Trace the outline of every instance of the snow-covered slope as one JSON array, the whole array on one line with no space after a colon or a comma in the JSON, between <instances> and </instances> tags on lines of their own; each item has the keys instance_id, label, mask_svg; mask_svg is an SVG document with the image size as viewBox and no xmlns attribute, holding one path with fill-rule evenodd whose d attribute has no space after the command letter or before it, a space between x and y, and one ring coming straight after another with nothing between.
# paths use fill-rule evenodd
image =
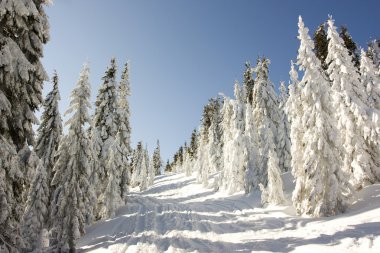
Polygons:
<instances>
[{"instance_id":1,"label":"snow-covered slope","mask_svg":"<svg viewBox=\"0 0 380 253\"><path fill-rule=\"evenodd\" d=\"M231 196L205 189L197 183L195 177L186 177L182 174L170 174L157 177L153 186L142 193L135 191L131 192L127 206L120 208L117 212L115 218L100 222L88 228L85 236L79 240L77 244L81 252L181 252L332 252L380 252L380 184L373 185L365 188L355 196L353 204L345 214L326 218L312 218L296 216L292 206L273 207L261 208L259 193L245 196L242 192ZM286 197L290 197L292 186L290 173L283 175Z\"/></svg>"}]
</instances>

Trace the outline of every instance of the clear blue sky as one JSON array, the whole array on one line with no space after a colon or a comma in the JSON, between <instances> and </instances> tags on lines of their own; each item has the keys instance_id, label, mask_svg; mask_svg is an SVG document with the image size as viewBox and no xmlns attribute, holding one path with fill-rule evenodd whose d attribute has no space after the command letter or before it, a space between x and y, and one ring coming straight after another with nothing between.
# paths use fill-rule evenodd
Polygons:
<instances>
[{"instance_id":1,"label":"clear blue sky","mask_svg":"<svg viewBox=\"0 0 380 253\"><path fill-rule=\"evenodd\" d=\"M160 139L163 159L171 158L178 147L188 140L193 129L199 125L202 109L209 99L221 92L232 97L234 80L241 80L245 60L254 63L258 55L271 58L270 79L277 85L282 80L287 82L290 60L295 59L299 43L296 38L298 15L302 15L306 25L312 31L331 14L336 21L336 25L347 25L350 33L358 44L364 47L369 40L380 37L380 0L356 1L304 1L204 0L102 0L55 0L53 5L46 9L49 17L51 39L44 49L43 65L50 76L55 68L60 76L60 88L62 100L60 104L62 113L67 109L70 93L76 83L83 63L89 60L91 72L92 100L94 102L103 75L112 57L116 57L119 67L119 77L124 64L127 60L131 61L131 77L132 95L130 99L133 148L139 139L148 144L150 151L155 147L156 139ZM51 89L51 85L46 84L44 94Z\"/></svg>"}]
</instances>

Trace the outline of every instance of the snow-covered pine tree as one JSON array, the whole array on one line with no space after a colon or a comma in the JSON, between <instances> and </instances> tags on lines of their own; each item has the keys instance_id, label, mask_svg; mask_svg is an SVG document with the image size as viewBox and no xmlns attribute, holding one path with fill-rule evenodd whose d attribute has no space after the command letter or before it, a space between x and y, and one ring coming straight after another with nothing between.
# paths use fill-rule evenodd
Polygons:
<instances>
[{"instance_id":1,"label":"snow-covered pine tree","mask_svg":"<svg viewBox=\"0 0 380 253\"><path fill-rule=\"evenodd\" d=\"M339 34L342 39L344 43L344 45L348 50L348 52L351 57L355 67L358 68L359 68L360 64L360 60L359 55L358 48L356 44L353 40L351 36L348 31L348 28L345 26L341 26L340 28L340 32Z\"/></svg>"},{"instance_id":2,"label":"snow-covered pine tree","mask_svg":"<svg viewBox=\"0 0 380 253\"><path fill-rule=\"evenodd\" d=\"M160 175L161 173L162 161L160 151L160 144L158 139L157 141L157 145L154 151L152 159L152 164L155 171L155 175Z\"/></svg>"},{"instance_id":3,"label":"snow-covered pine tree","mask_svg":"<svg viewBox=\"0 0 380 253\"><path fill-rule=\"evenodd\" d=\"M209 101L210 107L210 112L209 110L210 115L209 115L211 123L208 132L208 141L209 139L208 147L208 151L209 169L209 173L214 173L220 170L222 163L221 159L222 157L222 145L223 147L222 138L222 130L220 126L221 117L220 114L220 101L218 98L214 98ZM207 174L207 182L209 176Z\"/></svg>"},{"instance_id":4,"label":"snow-covered pine tree","mask_svg":"<svg viewBox=\"0 0 380 253\"><path fill-rule=\"evenodd\" d=\"M259 161L255 175L259 183L261 183L265 188L267 184L267 156L264 155L265 146L267 137L265 136L266 132L262 130L268 127L271 128L274 138L277 136L280 122L278 99L274 89L273 83L269 80L268 69L270 63L269 59L264 58L258 61L257 66L253 69L256 74L255 84L253 92L253 119L256 123L257 130L259 134L257 139L259 154ZM264 126L263 122L267 122L268 125ZM259 185L253 186L258 190ZM277 144L276 140L272 141Z\"/></svg>"},{"instance_id":5,"label":"snow-covered pine tree","mask_svg":"<svg viewBox=\"0 0 380 253\"><path fill-rule=\"evenodd\" d=\"M224 133L223 138L223 167L220 173L219 178L219 189L223 190L227 190L229 187L229 183L228 178L232 176L232 153L230 153L232 146L232 141L233 137L232 128L233 106L233 101L228 97L224 97L223 106L221 112L222 116L222 120L221 125ZM199 157L203 153L199 152Z\"/></svg>"},{"instance_id":6,"label":"snow-covered pine tree","mask_svg":"<svg viewBox=\"0 0 380 253\"><path fill-rule=\"evenodd\" d=\"M293 195L293 203L296 208L298 214L306 214L314 216L326 216L336 214L345 210L347 206L350 193L350 187L347 180L340 167L340 155L337 151L338 144L336 138L337 134L336 123L333 113L334 108L332 102L330 85L324 76L320 61L315 55L313 51L314 45L300 16L298 21L300 46L298 52L297 62L304 74L299 86L301 86L300 94L302 103L302 111L293 112L299 114L300 121L294 121L292 117L292 135L294 134L293 129L303 127L305 131L297 134L301 134L296 141L292 143L292 154L293 160L302 159L293 163L293 168L292 172L296 181L296 185ZM300 122L301 126L293 126L293 125Z\"/></svg>"},{"instance_id":7,"label":"snow-covered pine tree","mask_svg":"<svg viewBox=\"0 0 380 253\"><path fill-rule=\"evenodd\" d=\"M303 166L303 154L299 152L299 148L303 146L303 137L305 130L302 125L303 107L301 97L302 87L298 79L298 73L295 68L295 64L291 60L291 68L289 72L290 79L289 90L289 96L286 103L285 107L285 111L287 115L288 119L290 123L290 138L292 143L291 148L291 157L292 155L291 164L291 168L298 168Z\"/></svg>"},{"instance_id":8,"label":"snow-covered pine tree","mask_svg":"<svg viewBox=\"0 0 380 253\"><path fill-rule=\"evenodd\" d=\"M279 112L280 120L278 130L277 144L278 152L279 165L282 172L286 172L290 170L291 164L291 146L289 130L290 128L288 118L285 111L285 105L288 99L288 91L283 81L280 85L279 108Z\"/></svg>"},{"instance_id":9,"label":"snow-covered pine tree","mask_svg":"<svg viewBox=\"0 0 380 253\"><path fill-rule=\"evenodd\" d=\"M141 183L142 166L143 154L143 148L142 143L143 142L139 141L136 148L133 152L133 154L131 164L132 173L131 178L131 187L135 187L140 185Z\"/></svg>"},{"instance_id":10,"label":"snow-covered pine tree","mask_svg":"<svg viewBox=\"0 0 380 253\"><path fill-rule=\"evenodd\" d=\"M316 56L320 61L324 70L328 70L327 69L328 64L326 63L326 59L328 51L328 43L326 31L325 30L326 24L324 21L317 29L314 34L314 49Z\"/></svg>"},{"instance_id":11,"label":"snow-covered pine tree","mask_svg":"<svg viewBox=\"0 0 380 253\"><path fill-rule=\"evenodd\" d=\"M41 159L38 166L32 183L28 193L28 199L27 197L26 207L23 218L22 233L25 243L25 247L26 251L42 252L44 247L43 243L46 239L45 237L47 225L48 210L49 204L49 194L48 179L46 170Z\"/></svg>"},{"instance_id":12,"label":"snow-covered pine tree","mask_svg":"<svg viewBox=\"0 0 380 253\"><path fill-rule=\"evenodd\" d=\"M252 69L250 63L247 61L245 64L246 69L243 74L243 90L246 92L242 92L244 103L250 103L252 106L253 100L253 94L254 80L252 76Z\"/></svg>"},{"instance_id":13,"label":"snow-covered pine tree","mask_svg":"<svg viewBox=\"0 0 380 253\"><path fill-rule=\"evenodd\" d=\"M132 153L130 136L131 136L130 116L130 112L129 103L127 97L131 95L131 91L129 79L129 63L127 62L121 76L121 79L118 92L119 97L118 100L118 104L117 113L118 129L120 137L120 141L121 163L123 164L121 178L121 196L124 202L126 202L126 198L130 181L130 164L129 159Z\"/></svg>"},{"instance_id":14,"label":"snow-covered pine tree","mask_svg":"<svg viewBox=\"0 0 380 253\"><path fill-rule=\"evenodd\" d=\"M263 205L271 204L276 205L280 205L285 203L285 198L283 192L283 185L281 177L279 162L273 141L273 136L272 132L270 128L265 130L267 131L266 136L268 136L268 154L267 152L268 160L268 183L266 188L261 184L259 185L262 193L261 197L261 201Z\"/></svg>"},{"instance_id":15,"label":"snow-covered pine tree","mask_svg":"<svg viewBox=\"0 0 380 253\"><path fill-rule=\"evenodd\" d=\"M380 180L380 151L379 147L380 141L380 127L379 123L380 113L380 76L376 72L376 70L372 60L368 57L363 49L361 51L360 70L361 76L361 87L366 90L367 99L367 103L369 107L368 115L372 126L364 132L365 141L369 149L371 169L372 172L375 177L373 179L374 182Z\"/></svg>"},{"instance_id":16,"label":"snow-covered pine tree","mask_svg":"<svg viewBox=\"0 0 380 253\"><path fill-rule=\"evenodd\" d=\"M91 222L95 198L94 191L88 180L93 170L93 153L91 149L91 145L85 129L85 125L90 123L90 118L87 110L91 107L90 100L89 68L85 64L79 78L76 88L72 91L70 106L66 114L71 114L71 118L65 123L69 126L68 133L61 140L58 151L58 159L54 167L55 173L51 184L56 188L51 206L51 214L53 225L51 232L53 237L51 243L51 250L54 252L75 252L75 241L85 233L84 227Z\"/></svg>"},{"instance_id":17,"label":"snow-covered pine tree","mask_svg":"<svg viewBox=\"0 0 380 253\"><path fill-rule=\"evenodd\" d=\"M191 136L190 145L190 155L192 160L194 161L196 159L198 152L197 148L198 146L199 134L196 129L194 129Z\"/></svg>"},{"instance_id":18,"label":"snow-covered pine tree","mask_svg":"<svg viewBox=\"0 0 380 253\"><path fill-rule=\"evenodd\" d=\"M146 190L148 186L149 166L149 156L147 147L146 146L143 150L142 155L141 170L139 182L140 182L139 188L140 186L140 191L142 191Z\"/></svg>"},{"instance_id":19,"label":"snow-covered pine tree","mask_svg":"<svg viewBox=\"0 0 380 253\"><path fill-rule=\"evenodd\" d=\"M367 56L371 59L372 59L375 66L377 69L380 65L380 40L374 40L370 42L368 47Z\"/></svg>"},{"instance_id":20,"label":"snow-covered pine tree","mask_svg":"<svg viewBox=\"0 0 380 253\"><path fill-rule=\"evenodd\" d=\"M148 171L148 175L147 186L149 187L153 185L154 184L154 180L156 175L156 170L154 166L154 162L153 155L149 162Z\"/></svg>"},{"instance_id":21,"label":"snow-covered pine tree","mask_svg":"<svg viewBox=\"0 0 380 253\"><path fill-rule=\"evenodd\" d=\"M48 93L44 102L44 111L41 117L42 121L38 129L38 137L36 142L35 151L40 158L43 162L43 164L46 169L46 174L47 180L49 187L53 174L52 170L55 163L58 157L56 155L62 133L62 122L61 115L59 111L58 102L60 100L60 96L58 86L58 76L55 71L52 78L53 86L53 90L49 93ZM55 190L51 188L49 191L48 197Z\"/></svg>"},{"instance_id":22,"label":"snow-covered pine tree","mask_svg":"<svg viewBox=\"0 0 380 253\"><path fill-rule=\"evenodd\" d=\"M251 104L247 103L246 105L245 120L245 144L247 148L248 163L247 166L244 179L245 181L245 192L248 193L252 191L255 187L254 186L258 184L257 180L255 177L255 172L258 168L257 169L258 158L259 158L257 150L257 135L256 122L253 121L253 112Z\"/></svg>"},{"instance_id":23,"label":"snow-covered pine tree","mask_svg":"<svg viewBox=\"0 0 380 253\"><path fill-rule=\"evenodd\" d=\"M17 252L23 245L20 233L20 224L23 212L23 181L27 179L23 174L17 155L26 143L30 145L34 145L34 135L32 124L39 123L34 113L42 101L42 91L43 81L48 79L40 60L43 53L43 45L49 40L48 21L43 8L47 1L24 1L2 0L0 4L0 50L1 60L0 77L0 159L2 163L0 171L0 252Z\"/></svg>"},{"instance_id":24,"label":"snow-covered pine tree","mask_svg":"<svg viewBox=\"0 0 380 253\"><path fill-rule=\"evenodd\" d=\"M336 111L337 124L341 139L342 148L340 148L343 158L343 170L352 175L351 180L356 189L374 181L375 176L373 172L375 169L371 164L369 149L364 137L366 132L371 131L371 123L367 114L369 109L366 103L367 96L364 88L360 82L360 76L357 69L354 64L352 56L344 45L344 41L339 35L334 25L334 21L330 18L328 21L328 40L329 40L327 61L330 63L327 71L332 82L333 100L333 105Z\"/></svg>"},{"instance_id":25,"label":"snow-covered pine tree","mask_svg":"<svg viewBox=\"0 0 380 253\"><path fill-rule=\"evenodd\" d=\"M43 7L48 1L29 1L16 4L10 0L1 1L0 8L0 19L1 23L0 38L2 61L1 95L2 99L2 119L1 125L4 130L3 135L10 139L16 146L17 150L21 150L26 142L30 145L34 145L34 133L31 125L39 122L33 113L43 101L42 94L43 81L47 81L48 77L41 63L40 59L43 54L43 45L49 40L48 21ZM11 105L11 111L7 105Z\"/></svg>"},{"instance_id":26,"label":"snow-covered pine tree","mask_svg":"<svg viewBox=\"0 0 380 253\"><path fill-rule=\"evenodd\" d=\"M376 110L380 110L380 77L377 72L378 71L375 66L372 60L367 56L366 52L362 49L361 51L360 70L362 87L364 87L366 92L367 98L367 104L368 104L370 108L375 108Z\"/></svg>"},{"instance_id":27,"label":"snow-covered pine tree","mask_svg":"<svg viewBox=\"0 0 380 253\"><path fill-rule=\"evenodd\" d=\"M248 162L248 146L244 132L245 125L244 106L245 104L239 100L241 89L235 85L235 100L224 98L223 108L222 111L223 115L222 126L224 134L223 137L223 165L224 169L221 171L218 188L231 194L244 189L246 183L245 179Z\"/></svg>"},{"instance_id":28,"label":"snow-covered pine tree","mask_svg":"<svg viewBox=\"0 0 380 253\"><path fill-rule=\"evenodd\" d=\"M123 164L123 157L121 145L122 141L122 133L118 132L115 140L108 153L106 166L108 175L107 178L106 188L100 197L100 202L102 203L100 212L100 216L103 220L114 216L117 208L121 206L124 202L121 197L121 187L120 187L123 168L126 164Z\"/></svg>"},{"instance_id":29,"label":"snow-covered pine tree","mask_svg":"<svg viewBox=\"0 0 380 253\"><path fill-rule=\"evenodd\" d=\"M112 58L110 65L107 69L103 78L102 77L103 83L99 90L95 104L96 107L92 125L92 140L94 147L94 151L97 157L97 162L96 171L99 181L94 183L95 185L104 184L100 187L98 187L97 195L99 196L104 189L107 181L107 173L106 168L107 154L115 139L116 134L118 130L118 117L117 112L118 108L117 99L117 88L116 75L117 67L115 58Z\"/></svg>"}]
</instances>

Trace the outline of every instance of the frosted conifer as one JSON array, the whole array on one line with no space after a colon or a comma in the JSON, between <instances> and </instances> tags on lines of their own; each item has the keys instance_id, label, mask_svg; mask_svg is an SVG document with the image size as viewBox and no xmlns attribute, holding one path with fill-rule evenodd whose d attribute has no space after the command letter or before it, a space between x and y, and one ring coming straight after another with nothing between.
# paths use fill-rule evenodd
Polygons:
<instances>
[{"instance_id":1,"label":"frosted conifer","mask_svg":"<svg viewBox=\"0 0 380 253\"><path fill-rule=\"evenodd\" d=\"M300 69L304 71L302 80L299 85L303 88L299 92L302 103L302 110L294 112L299 120L294 121L292 116L292 135L294 129L304 127L304 132L298 133L297 140L292 143L293 170L292 171L296 181L296 185L293 195L293 203L296 208L298 214L306 214L314 216L326 216L345 211L350 193L350 188L346 178L341 169L339 164L340 158L339 153L336 152L338 145L336 138L337 129L335 120L333 116L333 111L332 100L330 92L330 86L322 72L321 64L319 60L313 52L314 44L310 37L301 17L299 17L299 35L300 45L297 58ZM296 126L294 124L302 124Z\"/></svg>"},{"instance_id":2,"label":"frosted conifer","mask_svg":"<svg viewBox=\"0 0 380 253\"><path fill-rule=\"evenodd\" d=\"M283 81L280 85L279 108L279 112L280 120L278 130L277 144L278 152L279 165L282 172L286 172L290 170L291 156L291 145L289 133L290 129L289 123L287 115L285 111L285 106L288 99L288 94L287 89Z\"/></svg>"},{"instance_id":3,"label":"frosted conifer","mask_svg":"<svg viewBox=\"0 0 380 253\"><path fill-rule=\"evenodd\" d=\"M34 145L34 135L32 124L37 124L38 121L34 113L42 101L42 91L43 81L48 79L40 60L43 54L43 45L49 40L48 21L44 9L45 1L25 1L4 0L0 2L0 66L0 141L0 159L1 163L0 176L0 252L18 252L23 245L20 233L20 224L23 212L23 181L28 180L22 171L17 154L26 144Z\"/></svg>"},{"instance_id":4,"label":"frosted conifer","mask_svg":"<svg viewBox=\"0 0 380 253\"><path fill-rule=\"evenodd\" d=\"M374 176L371 170L369 148L364 137L367 132L372 131L367 113L369 109L367 105L367 96L364 87L361 87L360 78L358 71L353 62L352 56L344 45L344 41L340 38L332 19L328 19L328 38L329 40L327 61L330 63L327 71L332 82L333 100L333 105L336 110L337 123L341 139L342 148L340 149L343 157L343 170L352 175L352 183L358 188L367 184L373 181Z\"/></svg>"},{"instance_id":5,"label":"frosted conifer","mask_svg":"<svg viewBox=\"0 0 380 253\"><path fill-rule=\"evenodd\" d=\"M129 79L129 63L127 62L121 76L121 79L119 87L118 109L117 110L118 129L120 137L120 142L121 162L123 165L122 169L121 182L121 196L124 201L126 201L126 196L128 192L129 183L130 179L130 164L129 160L132 153L130 135L131 137L130 115L130 111L128 99L127 97L131 95L131 91Z\"/></svg>"},{"instance_id":6,"label":"frosted conifer","mask_svg":"<svg viewBox=\"0 0 380 253\"><path fill-rule=\"evenodd\" d=\"M255 175L255 177L265 188L267 184L267 157L265 153L266 140L267 138L265 129L269 127L272 130L274 138L277 134L278 129L280 122L278 103L278 99L274 89L274 85L269 79L269 71L268 67L270 63L269 59L262 58L264 59L259 60L254 70L256 74L255 84L253 94L253 119L257 124L256 128L258 133L257 143L260 157ZM258 189L259 185L257 183L254 187ZM267 125L263 125L265 121ZM277 143L274 139L273 143Z\"/></svg>"},{"instance_id":7,"label":"frosted conifer","mask_svg":"<svg viewBox=\"0 0 380 253\"><path fill-rule=\"evenodd\" d=\"M100 182L106 182L107 173L106 168L107 154L115 139L116 134L118 130L118 117L117 113L118 107L117 101L116 64L115 58L113 58L110 65L107 69L103 78L102 77L103 83L100 88L96 99L95 106L96 106L92 126L92 140L94 147L94 151L97 157L97 164L96 168L98 179L94 184L98 184ZM98 190L97 194L99 195L101 191L106 187L103 184Z\"/></svg>"},{"instance_id":8,"label":"frosted conifer","mask_svg":"<svg viewBox=\"0 0 380 253\"><path fill-rule=\"evenodd\" d=\"M26 209L23 218L22 234L25 241L25 248L30 251L39 252L43 250L43 243L46 238L44 238L45 234L45 230L47 226L47 221L49 202L49 191L47 173L42 161L40 161L35 174L33 181L29 190L28 196L26 204Z\"/></svg>"},{"instance_id":9,"label":"frosted conifer","mask_svg":"<svg viewBox=\"0 0 380 253\"><path fill-rule=\"evenodd\" d=\"M55 71L52 78L53 86L53 90L49 93L48 93L44 102L44 107L45 109L42 115L42 121L38 129L38 136L36 144L35 151L42 161L46 169L47 179L48 184L50 184L53 174L52 170L57 158L56 154L58 149L59 144L62 133L62 121L58 106L58 101L60 100L60 96L58 88L58 76ZM51 192L52 194L53 188L49 192L49 197Z\"/></svg>"},{"instance_id":10,"label":"frosted conifer","mask_svg":"<svg viewBox=\"0 0 380 253\"><path fill-rule=\"evenodd\" d=\"M122 161L121 142L121 135L119 131L114 143L111 147L108 153L106 166L108 175L107 180L106 186L104 191L100 197L102 203L100 213L101 218L105 219L114 216L116 209L122 205L123 203L121 196L121 190L120 183L121 185L122 168L125 166Z\"/></svg>"},{"instance_id":11,"label":"frosted conifer","mask_svg":"<svg viewBox=\"0 0 380 253\"><path fill-rule=\"evenodd\" d=\"M152 165L155 171L155 175L159 175L161 173L162 161L160 151L160 144L158 139L157 141L157 145L155 150L154 151L152 159Z\"/></svg>"},{"instance_id":12,"label":"frosted conifer","mask_svg":"<svg viewBox=\"0 0 380 253\"><path fill-rule=\"evenodd\" d=\"M279 160L277 157L277 153L275 150L275 144L270 140L273 140L271 129L267 129L267 134L269 143L268 144L268 154L267 152L268 160L268 184L266 188L260 183L260 188L262 192L261 200L263 205L269 204L280 205L285 203L285 200L283 192L283 187L280 170L279 164Z\"/></svg>"},{"instance_id":13,"label":"frosted conifer","mask_svg":"<svg viewBox=\"0 0 380 253\"><path fill-rule=\"evenodd\" d=\"M92 219L95 196L88 179L92 172L93 168L92 160L93 154L87 132L84 127L91 122L88 112L90 105L90 100L89 67L85 65L80 75L76 88L72 91L70 106L66 114L71 114L71 118L66 123L69 128L68 133L61 140L58 152L59 157L54 167L55 174L53 178L52 185L56 188L51 206L51 216L53 221L51 250L57 252L71 252L75 251L75 241L85 233L85 225L90 223Z\"/></svg>"}]
</instances>

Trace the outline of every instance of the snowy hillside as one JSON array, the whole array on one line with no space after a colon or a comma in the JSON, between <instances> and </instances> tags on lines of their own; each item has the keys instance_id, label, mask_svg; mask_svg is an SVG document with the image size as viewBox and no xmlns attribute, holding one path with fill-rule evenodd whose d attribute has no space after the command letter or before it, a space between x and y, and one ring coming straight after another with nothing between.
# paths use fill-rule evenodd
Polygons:
<instances>
[{"instance_id":1,"label":"snowy hillside","mask_svg":"<svg viewBox=\"0 0 380 253\"><path fill-rule=\"evenodd\" d=\"M229 196L220 192L204 189L201 184L197 184L194 176L186 177L182 174L171 174L157 177L153 186L144 192L132 191L127 206L120 208L116 213L116 217L96 224L88 228L86 235L77 242L77 246L80 252L201 252L380 252L380 184L368 186L355 195L353 204L345 214L324 218L312 218L296 216L294 208L290 205L286 206L261 208L260 195L254 194L247 196L242 192ZM293 186L291 177L288 173L283 175L285 195L289 199Z\"/></svg>"}]
</instances>

